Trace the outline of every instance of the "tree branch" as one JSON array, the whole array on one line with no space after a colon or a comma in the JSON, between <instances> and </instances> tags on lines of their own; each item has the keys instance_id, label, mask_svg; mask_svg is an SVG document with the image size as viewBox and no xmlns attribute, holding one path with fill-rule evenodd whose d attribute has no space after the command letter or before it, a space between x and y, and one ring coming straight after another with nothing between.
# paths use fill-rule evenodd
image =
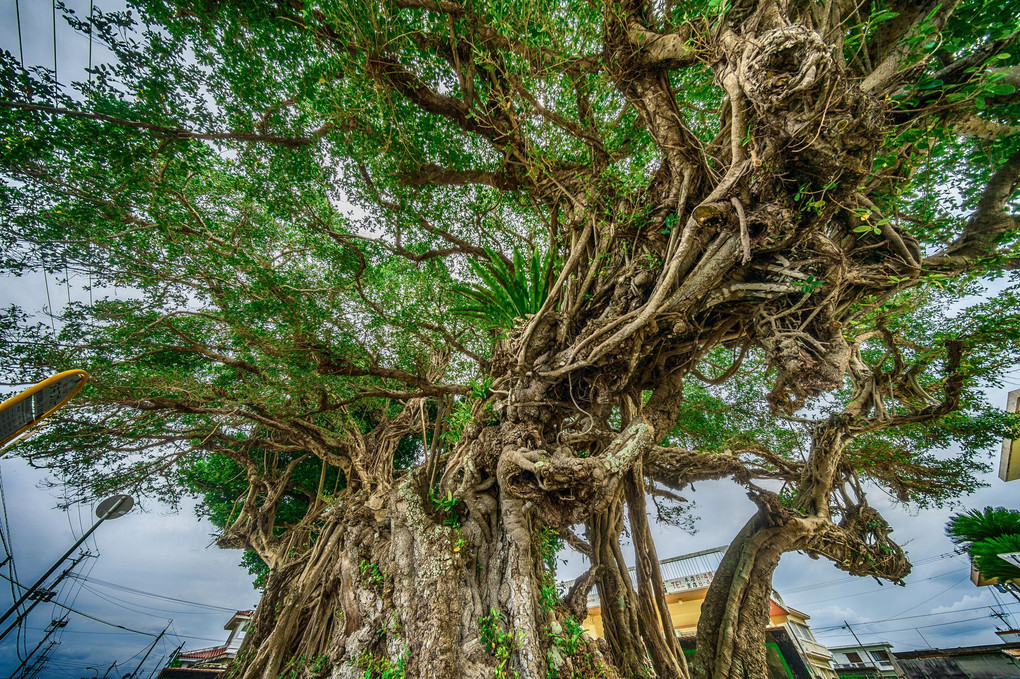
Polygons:
<instances>
[{"instance_id":1,"label":"tree branch","mask_svg":"<svg viewBox=\"0 0 1020 679\"><path fill-rule=\"evenodd\" d=\"M300 147L312 144L332 128L328 125L316 130L311 137L301 137L297 138L238 131L215 133L204 133L138 121L134 121L102 113L91 113L63 108L19 102L0 102L0 108L31 111L112 123L120 126L148 131L162 137L185 140L190 139L216 141L233 141L265 143L287 147Z\"/></svg>"}]
</instances>

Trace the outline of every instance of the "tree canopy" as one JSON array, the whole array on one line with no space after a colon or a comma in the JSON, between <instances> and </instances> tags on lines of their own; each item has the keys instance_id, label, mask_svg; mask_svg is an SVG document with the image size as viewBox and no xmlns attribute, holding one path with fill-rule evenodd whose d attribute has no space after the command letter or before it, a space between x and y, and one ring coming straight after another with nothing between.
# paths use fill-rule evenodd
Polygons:
<instances>
[{"instance_id":1,"label":"tree canopy","mask_svg":"<svg viewBox=\"0 0 1020 679\"><path fill-rule=\"evenodd\" d=\"M132 0L125 12L63 13L66 21L114 55L72 83L5 51L0 58L1 269L7 279L36 271L88 282L90 301L45 310L7 308L0 315L0 355L16 383L74 365L91 373L88 389L52 425L15 448L29 462L65 473L79 498L124 488L166 499L196 492L222 530L221 546L247 548L263 570L265 595L233 672L247 678L330 671L342 677L762 677L771 574L785 551L807 551L849 573L902 581L911 565L866 493L877 488L916 506L940 506L975 488L988 448L1017 425L983 397L1020 354L1018 187L1020 180L1020 5L982 0L930 2L466 0L304 1ZM718 477L741 483L758 508L731 544L707 595L691 666L672 632L649 520L683 522L683 488ZM563 543L585 554L592 567L569 592L556 592L553 553ZM605 641L573 635L593 587L602 602ZM625 529L634 545L634 580L620 542Z\"/></svg>"}]
</instances>

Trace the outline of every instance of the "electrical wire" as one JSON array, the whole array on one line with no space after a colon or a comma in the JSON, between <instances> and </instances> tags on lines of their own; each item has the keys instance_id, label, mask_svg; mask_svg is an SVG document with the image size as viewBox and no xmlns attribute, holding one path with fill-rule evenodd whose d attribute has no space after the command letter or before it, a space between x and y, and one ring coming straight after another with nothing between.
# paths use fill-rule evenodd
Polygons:
<instances>
[{"instance_id":1,"label":"electrical wire","mask_svg":"<svg viewBox=\"0 0 1020 679\"><path fill-rule=\"evenodd\" d=\"M52 34L53 60L54 89L53 98L53 104L55 108L58 104L57 92L59 88L58 81L57 45L56 14L56 0L51 0Z\"/></svg>"},{"instance_id":2,"label":"electrical wire","mask_svg":"<svg viewBox=\"0 0 1020 679\"><path fill-rule=\"evenodd\" d=\"M110 588L163 600L226 612L236 612L236 608L227 607L185 600L177 598L136 589L96 578L92 578L89 582Z\"/></svg>"},{"instance_id":3,"label":"electrical wire","mask_svg":"<svg viewBox=\"0 0 1020 679\"><path fill-rule=\"evenodd\" d=\"M54 605L72 612L76 614L111 627L134 633L155 637L156 634L135 630L115 623L111 623L66 605L54 602ZM18 582L12 583L23 590L26 588ZM1 575L0 577L5 577Z\"/></svg>"},{"instance_id":4,"label":"electrical wire","mask_svg":"<svg viewBox=\"0 0 1020 679\"><path fill-rule=\"evenodd\" d=\"M914 629L925 629L959 624L981 620L986 620L991 616L981 616L977 617L958 620L954 620L941 623L935 623L927 625L913 626L895 628L888 630L870 631L866 633L874 636L883 635L888 632L896 632ZM838 632L833 631L831 632L821 632L818 636L837 636ZM854 624L869 625L869 623L856 623ZM846 626L840 626L841 628Z\"/></svg>"},{"instance_id":5,"label":"electrical wire","mask_svg":"<svg viewBox=\"0 0 1020 679\"><path fill-rule=\"evenodd\" d=\"M13 583L18 579L13 550L13 536L10 530L7 507L5 502L6 492L3 483L2 474L0 474L0 513L2 513L2 525L0 525L0 533L6 533L7 539L5 543L5 549L7 549L8 563L8 573L10 577L11 585L12 601L16 601L20 595ZM20 626L15 639L16 654L19 660L24 660L24 654L28 652L27 640L22 638Z\"/></svg>"},{"instance_id":6,"label":"electrical wire","mask_svg":"<svg viewBox=\"0 0 1020 679\"><path fill-rule=\"evenodd\" d=\"M969 573L968 573L944 590L932 596L927 599L908 608L894 615L893 617L900 616L925 604L953 589L964 582L964 581L969 579Z\"/></svg>"},{"instance_id":7,"label":"electrical wire","mask_svg":"<svg viewBox=\"0 0 1020 679\"><path fill-rule=\"evenodd\" d=\"M138 614L160 619L165 621L168 619L163 610L144 606L131 602L127 602L121 599L117 599L96 590L86 585L82 587L95 596L102 600ZM153 611L158 611L158 613L149 613L136 607L147 608Z\"/></svg>"},{"instance_id":8,"label":"electrical wire","mask_svg":"<svg viewBox=\"0 0 1020 679\"><path fill-rule=\"evenodd\" d=\"M47 309L51 327L54 336L56 336L53 310L48 283L48 276L44 265L42 269L45 291L47 302Z\"/></svg>"},{"instance_id":9,"label":"electrical wire","mask_svg":"<svg viewBox=\"0 0 1020 679\"><path fill-rule=\"evenodd\" d=\"M784 589L783 592L784 597L790 594L847 583L846 575L842 577L790 589ZM920 559L911 563L914 568L932 564L944 559L962 556L954 551Z\"/></svg>"},{"instance_id":10,"label":"electrical wire","mask_svg":"<svg viewBox=\"0 0 1020 679\"><path fill-rule=\"evenodd\" d=\"M995 587L991 587L990 590L992 595L1000 609L1005 608L1002 602L999 598L998 593ZM1011 629L1016 629L1016 620L1010 612L1005 611L1006 616L1010 619L1010 625Z\"/></svg>"},{"instance_id":11,"label":"electrical wire","mask_svg":"<svg viewBox=\"0 0 1020 679\"><path fill-rule=\"evenodd\" d=\"M88 83L91 84L92 80L93 54L93 39L94 17L94 0L90 0L89 7L89 17L88 26L89 36L88 59ZM91 288L92 284L91 273L91 269L89 269L89 284L90 306L92 306L92 293Z\"/></svg>"},{"instance_id":12,"label":"electrical wire","mask_svg":"<svg viewBox=\"0 0 1020 679\"><path fill-rule=\"evenodd\" d=\"M929 618L933 616L953 614L964 612L980 610L990 607L987 605L957 609L950 611L945 611L938 613L928 613L909 616L882 618L883 620L859 621L853 624L870 625L893 621L908 620L922 618ZM818 627L812 626L812 631L822 631L840 629L846 627L842 623L837 625L823 626ZM1015 603L1008 603L1004 606L1020 606L1020 602Z\"/></svg>"},{"instance_id":13,"label":"electrical wire","mask_svg":"<svg viewBox=\"0 0 1020 679\"><path fill-rule=\"evenodd\" d=\"M218 643L223 644L223 639L217 639L193 636L188 636L182 637L177 634L169 633L164 635L164 639L171 637L177 639L179 643L186 639L192 641L200 641ZM120 636L121 632L106 632L87 630L67 630L69 634L96 636ZM30 627L26 629L36 632L44 632L46 628ZM152 634L153 638L158 634Z\"/></svg>"},{"instance_id":14,"label":"electrical wire","mask_svg":"<svg viewBox=\"0 0 1020 679\"><path fill-rule=\"evenodd\" d=\"M190 616L199 615L222 615L221 611L203 611L199 612L184 610L174 610L149 606L120 598L108 593L103 593L89 586L89 584L83 584L82 589L110 603L114 603L129 609L137 613L158 617L165 619L172 615L186 615ZM144 611L135 610L132 606L156 612L161 615L156 615L152 613L144 613Z\"/></svg>"},{"instance_id":15,"label":"electrical wire","mask_svg":"<svg viewBox=\"0 0 1020 679\"><path fill-rule=\"evenodd\" d=\"M845 599L850 598L883 592L884 590L880 588L875 588L859 592L855 592L825 599L810 599L811 604L818 604L833 601L841 601ZM956 569L954 569L920 580L913 581L908 584L915 585L924 582L944 577L946 575L954 573ZM784 599L787 593L784 592Z\"/></svg>"}]
</instances>

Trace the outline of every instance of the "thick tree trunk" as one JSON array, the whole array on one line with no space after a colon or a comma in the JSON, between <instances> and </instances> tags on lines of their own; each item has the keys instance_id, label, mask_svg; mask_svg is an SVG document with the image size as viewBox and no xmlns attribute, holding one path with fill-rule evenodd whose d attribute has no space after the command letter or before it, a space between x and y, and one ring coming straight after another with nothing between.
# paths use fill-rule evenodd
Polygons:
<instances>
[{"instance_id":1,"label":"thick tree trunk","mask_svg":"<svg viewBox=\"0 0 1020 679\"><path fill-rule=\"evenodd\" d=\"M414 472L397 483L386 513L372 513L354 498L325 512L313 544L300 556L275 568L230 676L240 679L275 679L279 677L330 676L336 679L393 678L446 679L450 677L544 679L551 677L617 676L604 662L593 640L568 645L556 637L562 612L541 587L550 578L543 575L541 558L534 556L533 530L519 501L507 497L500 504L500 520L491 522L485 540L450 515L437 512L430 500L423 500Z\"/></svg>"},{"instance_id":2,"label":"thick tree trunk","mask_svg":"<svg viewBox=\"0 0 1020 679\"><path fill-rule=\"evenodd\" d=\"M631 535L635 551L635 568L638 586L638 610L648 651L657 676L661 679L686 679L689 675L687 664L675 632L665 596L665 589L659 565L659 560L650 528L646 511L644 477L640 461L631 472L631 477L625 485Z\"/></svg>"},{"instance_id":3,"label":"thick tree trunk","mask_svg":"<svg viewBox=\"0 0 1020 679\"><path fill-rule=\"evenodd\" d=\"M604 632L612 659L624 677L647 676L651 671L641 638L640 613L636 605L637 597L619 543L619 536L623 528L622 503L614 503L604 514L595 517L589 522L588 531L592 546L592 564L598 574L597 587Z\"/></svg>"},{"instance_id":4,"label":"thick tree trunk","mask_svg":"<svg viewBox=\"0 0 1020 679\"><path fill-rule=\"evenodd\" d=\"M744 527L729 547L714 577L701 610L697 633L697 649L693 665L693 676L699 679L763 679L768 676L766 657L765 634L769 621L772 576L782 554L793 549L801 534L796 526L770 526L763 513L759 511Z\"/></svg>"}]
</instances>

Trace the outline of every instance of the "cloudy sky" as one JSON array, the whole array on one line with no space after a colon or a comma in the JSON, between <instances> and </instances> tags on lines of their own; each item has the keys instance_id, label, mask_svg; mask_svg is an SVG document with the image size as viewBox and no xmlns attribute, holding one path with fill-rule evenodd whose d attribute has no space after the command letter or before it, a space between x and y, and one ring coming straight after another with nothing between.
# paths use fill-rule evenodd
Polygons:
<instances>
[{"instance_id":1,"label":"cloudy sky","mask_svg":"<svg viewBox=\"0 0 1020 679\"><path fill-rule=\"evenodd\" d=\"M240 552L222 550L210 545L213 526L197 520L191 505L174 514L159 505L146 505L118 519L105 521L86 543L89 551L97 556L84 560L75 572L87 577L62 582L56 601L101 621L93 620L50 603L39 604L29 616L26 633L18 640L13 633L0 644L0 676L6 677L21 663L14 649L20 650L22 657L40 642L50 621L66 616L69 624L53 636L61 643L50 651L50 664L39 674L39 678L95 677L86 667L98 668L100 677L116 662L111 678L133 672L161 630L168 627L167 634L158 641L137 678L146 679L168 653L184 643L186 650L217 646L227 638L223 627L234 611L254 607L259 596L246 572L237 566ZM18 459L4 458L0 465L11 543L20 583L31 584L95 522L93 506L78 506L67 512L52 509L59 500L59 490L39 487L44 475ZM0 581L0 604L6 610L12 602L9 584ZM135 632L127 632L111 625L119 625Z\"/></svg>"},{"instance_id":2,"label":"cloudy sky","mask_svg":"<svg viewBox=\"0 0 1020 679\"><path fill-rule=\"evenodd\" d=\"M135 669L161 629L168 628L136 677L148 677L170 651L183 643L187 650L218 645L227 637L222 628L234 610L253 607L258 600L247 573L236 565L241 553L211 547L213 526L197 520L191 505L174 514L160 505L148 504L100 527L87 546L97 556L84 560L77 572L88 577L65 581L57 600L81 613L69 612L50 603L39 605L29 617L24 635L0 641L0 677L9 675L42 638L50 621L67 614L69 624L50 638L61 642L48 653L49 663L37 676L41 679L101 677L116 663L108 677L120 677ZM850 578L829 563L793 553L782 559L774 584L787 603L809 614L817 638L828 645L853 644L852 630L863 642L890 641L896 650L997 643L995 629L1006 625L991 613L1004 611L1009 625L1020 626L1020 604L1012 597L970 584L968 564L943 534L949 511L910 512L876 491L871 500L890 520L916 566L905 587L881 586L872 579ZM70 512L56 511L60 489L43 487L45 475L10 455L0 460L4 506L18 578L24 585L33 582L95 521L92 506L73 507ZM661 531L656 542L662 559L727 543L755 509L735 484L713 481L684 494L698 505L697 534L691 535L675 530ZM50 2L21 0L22 39L26 63L52 64L53 47ZM57 31L58 70L62 81L83 76L88 43L58 22ZM15 303L38 310L45 302L45 282L38 274L13 281L0 279L0 306ZM989 486L963 501L967 507L1020 506L1020 481L1005 485L990 472L985 479ZM18 55L14 0L0 0L0 47ZM54 307L64 299L82 299L81 281L72 280L70 287L48 280ZM576 576L586 567L577 556L569 560L560 573L564 579ZM0 580L0 604L6 610L12 601L9 585ZM89 0L68 0L67 4L86 17ZM1020 387L1015 381L990 396L1004 405L1006 390ZM989 463L997 463L997 450L989 452Z\"/></svg>"}]
</instances>

